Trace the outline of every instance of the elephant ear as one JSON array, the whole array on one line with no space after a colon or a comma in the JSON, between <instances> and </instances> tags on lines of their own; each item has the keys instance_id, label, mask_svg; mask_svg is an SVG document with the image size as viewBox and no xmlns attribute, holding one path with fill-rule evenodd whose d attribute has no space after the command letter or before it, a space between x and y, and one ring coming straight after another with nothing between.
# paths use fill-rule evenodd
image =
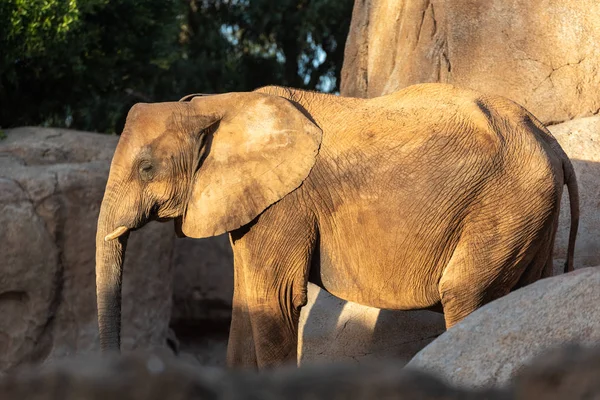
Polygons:
<instances>
[{"instance_id":1,"label":"elephant ear","mask_svg":"<svg viewBox=\"0 0 600 400\"><path fill-rule=\"evenodd\" d=\"M196 93L192 93L194 94L190 94L186 95L177 101L182 102L186 102L191 100L192 98L200 96L210 96L214 94Z\"/></svg>"},{"instance_id":2,"label":"elephant ear","mask_svg":"<svg viewBox=\"0 0 600 400\"><path fill-rule=\"evenodd\" d=\"M250 93L233 93L203 97L196 97L191 100L192 108L199 116L216 116L215 130L206 138L202 162L193 179L192 192L183 217L181 230L188 237L201 238L217 235L234 230L250 222L268 207L301 185L313 166L321 143L322 131L308 116L291 102L281 97L254 92Z\"/></svg>"}]
</instances>

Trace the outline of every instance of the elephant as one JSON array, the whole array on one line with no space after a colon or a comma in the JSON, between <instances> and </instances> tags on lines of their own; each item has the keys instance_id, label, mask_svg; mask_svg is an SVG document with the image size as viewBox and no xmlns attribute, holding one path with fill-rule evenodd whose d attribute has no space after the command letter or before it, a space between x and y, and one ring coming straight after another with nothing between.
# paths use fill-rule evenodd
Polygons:
<instances>
[{"instance_id":1,"label":"elephant","mask_svg":"<svg viewBox=\"0 0 600 400\"><path fill-rule=\"evenodd\" d=\"M299 313L307 301L307 283L312 282L341 299L382 309L407 310L427 309L442 312L448 329L486 303L553 273L553 246L564 184L569 191L571 223L565 272L571 271L579 214L577 181L571 162L551 133L531 113L509 99L447 84L417 84L384 96L368 99L353 98L277 86L266 86L253 91L187 96L180 101L135 104L128 113L111 165L98 219L96 243L96 281L98 322L102 352L120 351L122 267L129 233L152 221L172 221L178 237L202 238L228 233L234 256L234 287L232 316L227 351L228 367L263 369L296 362Z\"/></svg>"}]
</instances>

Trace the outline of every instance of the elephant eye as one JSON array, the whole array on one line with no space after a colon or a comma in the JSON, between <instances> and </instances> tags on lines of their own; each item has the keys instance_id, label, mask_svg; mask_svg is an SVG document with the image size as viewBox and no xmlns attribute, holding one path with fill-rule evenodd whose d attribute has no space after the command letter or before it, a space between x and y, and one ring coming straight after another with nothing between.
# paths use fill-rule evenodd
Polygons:
<instances>
[{"instance_id":1,"label":"elephant eye","mask_svg":"<svg viewBox=\"0 0 600 400\"><path fill-rule=\"evenodd\" d=\"M145 161L147 162L142 162L139 167L139 172L140 176L143 181L147 181L151 180L154 174L154 170L153 165L149 162Z\"/></svg>"}]
</instances>

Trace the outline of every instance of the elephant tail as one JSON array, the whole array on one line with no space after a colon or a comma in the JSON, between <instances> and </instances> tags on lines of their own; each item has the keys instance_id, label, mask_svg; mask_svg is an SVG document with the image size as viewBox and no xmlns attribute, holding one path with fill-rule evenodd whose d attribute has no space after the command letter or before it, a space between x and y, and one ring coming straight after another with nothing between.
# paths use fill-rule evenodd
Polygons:
<instances>
[{"instance_id":1,"label":"elephant tail","mask_svg":"<svg viewBox=\"0 0 600 400\"><path fill-rule=\"evenodd\" d=\"M564 268L565 273L570 272L574 270L574 255L576 238L579 222L579 193L576 175L572 163L568 157L562 150L563 156L563 166L565 183L569 192L570 214L570 228L567 255L567 259Z\"/></svg>"},{"instance_id":2,"label":"elephant tail","mask_svg":"<svg viewBox=\"0 0 600 400\"><path fill-rule=\"evenodd\" d=\"M544 138L557 155L562 161L563 172L564 176L564 183L567 187L569 195L570 211L570 229L568 242L567 257L564 267L564 274L574 270L574 254L580 214L579 205L579 193L576 175L571 161L559 143L546 126L528 111L525 111L535 126L545 134Z\"/></svg>"}]
</instances>

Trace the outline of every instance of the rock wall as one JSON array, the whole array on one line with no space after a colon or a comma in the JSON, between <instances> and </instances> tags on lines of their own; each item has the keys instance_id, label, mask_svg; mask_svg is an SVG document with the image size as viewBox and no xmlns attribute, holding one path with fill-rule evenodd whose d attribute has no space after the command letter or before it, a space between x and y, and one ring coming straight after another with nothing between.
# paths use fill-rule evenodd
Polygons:
<instances>
[{"instance_id":1,"label":"rock wall","mask_svg":"<svg viewBox=\"0 0 600 400\"><path fill-rule=\"evenodd\" d=\"M0 142L0 309L0 372L22 364L95 351L99 348L96 315L95 282L95 245L96 223L112 156L118 137L57 129L19 128L6 131L8 137ZM152 223L145 229L131 236L124 268L122 349L165 347L171 308L172 285L170 269L173 246L173 228L167 224Z\"/></svg>"},{"instance_id":2,"label":"rock wall","mask_svg":"<svg viewBox=\"0 0 600 400\"><path fill-rule=\"evenodd\" d=\"M298 361L301 366L333 362L342 362L361 363L392 358L406 363L420 350L445 331L444 315L429 311L403 311L381 310L336 298L315 285L309 283L308 292L308 303L301 311L299 331Z\"/></svg>"},{"instance_id":3,"label":"rock wall","mask_svg":"<svg viewBox=\"0 0 600 400\"><path fill-rule=\"evenodd\" d=\"M413 84L427 82L444 82L505 96L522 104L545 123L555 123L598 113L600 109L600 71L597 67L600 63L600 21L597 17L600 13L600 2L593 0L541 0L533 2L528 0L505 1L501 0L356 0L346 47L341 79L341 95L361 97L373 97L389 93Z\"/></svg>"}]
</instances>

